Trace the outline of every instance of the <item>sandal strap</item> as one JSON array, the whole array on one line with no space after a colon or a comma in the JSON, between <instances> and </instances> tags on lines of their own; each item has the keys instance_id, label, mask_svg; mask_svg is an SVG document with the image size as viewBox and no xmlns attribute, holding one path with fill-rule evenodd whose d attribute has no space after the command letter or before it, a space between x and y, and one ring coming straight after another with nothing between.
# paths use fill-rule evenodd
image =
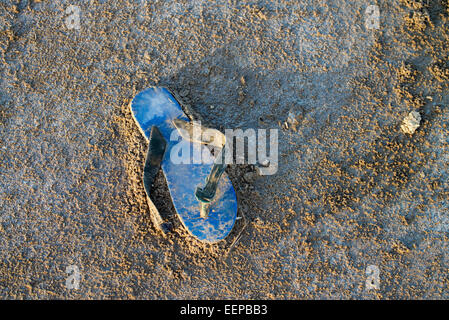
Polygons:
<instances>
[{"instance_id":1,"label":"sandal strap","mask_svg":"<svg viewBox=\"0 0 449 320\"><path fill-rule=\"evenodd\" d=\"M178 132L185 140L198 143L210 145L214 147L223 148L226 142L226 137L223 133L216 129L206 127L201 125L196 122L190 122L180 119L174 119L173 123L176 128Z\"/></svg>"},{"instance_id":2,"label":"sandal strap","mask_svg":"<svg viewBox=\"0 0 449 320\"><path fill-rule=\"evenodd\" d=\"M214 163L214 164L210 173L206 179L206 183L204 187L197 187L195 194L198 200L202 202L211 202L215 196L219 180L226 168L226 164L222 163Z\"/></svg>"},{"instance_id":3,"label":"sandal strap","mask_svg":"<svg viewBox=\"0 0 449 320\"><path fill-rule=\"evenodd\" d=\"M206 179L204 187L196 187L195 195L201 206L200 209L200 216L203 218L207 218L210 210L210 204L216 195L218 184L227 166L224 158L225 152L225 146L223 146L218 155L211 170L211 171Z\"/></svg>"},{"instance_id":4,"label":"sandal strap","mask_svg":"<svg viewBox=\"0 0 449 320\"><path fill-rule=\"evenodd\" d=\"M196 198L198 199L201 205L200 214L202 218L207 218L209 211L211 202L215 197L219 181L226 168L226 165L223 158L226 141L226 136L222 133L219 130L205 127L195 122L190 122L180 119L174 119L173 123L179 133L185 140L198 143L205 144L221 149L214 164L210 173L206 179L205 187L197 187L195 193Z\"/></svg>"}]
</instances>

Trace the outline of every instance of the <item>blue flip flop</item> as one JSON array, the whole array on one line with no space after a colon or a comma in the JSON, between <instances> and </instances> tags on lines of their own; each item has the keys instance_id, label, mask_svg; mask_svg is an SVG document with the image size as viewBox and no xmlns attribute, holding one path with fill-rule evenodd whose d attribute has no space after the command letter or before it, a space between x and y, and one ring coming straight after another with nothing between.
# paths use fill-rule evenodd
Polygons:
<instances>
[{"instance_id":1,"label":"blue flip flop","mask_svg":"<svg viewBox=\"0 0 449 320\"><path fill-rule=\"evenodd\" d=\"M151 185L158 170L162 168L174 207L184 227L194 236L201 241L214 243L223 239L229 234L235 223L237 216L237 200L235 191L229 178L225 172L225 165L215 160L208 148L203 145L208 142L195 140L188 134L195 129L196 124L191 121L183 111L181 105L168 89L161 87L151 87L137 94L129 104L134 118L144 136L150 142L144 172L144 184L150 205ZM166 232L170 227L160 216L152 220L160 228ZM198 162L195 158L195 150L200 150L207 160ZM194 149L193 153L184 151ZM180 149L184 153L180 157Z\"/></svg>"}]
</instances>

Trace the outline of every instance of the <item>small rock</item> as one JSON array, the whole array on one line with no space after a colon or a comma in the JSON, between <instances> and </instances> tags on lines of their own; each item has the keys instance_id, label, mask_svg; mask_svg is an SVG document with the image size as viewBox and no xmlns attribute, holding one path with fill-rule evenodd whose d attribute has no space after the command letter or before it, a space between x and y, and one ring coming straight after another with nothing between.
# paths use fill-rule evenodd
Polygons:
<instances>
[{"instance_id":1,"label":"small rock","mask_svg":"<svg viewBox=\"0 0 449 320\"><path fill-rule=\"evenodd\" d=\"M257 176L261 176L265 175L265 173L267 169L270 166L266 165L268 166L256 166L255 168Z\"/></svg>"},{"instance_id":2,"label":"small rock","mask_svg":"<svg viewBox=\"0 0 449 320\"><path fill-rule=\"evenodd\" d=\"M244 174L243 177L245 181L250 182L248 183L254 182L257 177L258 176L256 172L248 172Z\"/></svg>"},{"instance_id":3,"label":"small rock","mask_svg":"<svg viewBox=\"0 0 449 320\"><path fill-rule=\"evenodd\" d=\"M420 112L413 111L408 114L408 115L403 121L401 128L404 133L413 134L420 125L421 117L419 113Z\"/></svg>"},{"instance_id":4,"label":"small rock","mask_svg":"<svg viewBox=\"0 0 449 320\"><path fill-rule=\"evenodd\" d=\"M268 167L270 163L271 162L267 159L265 159L259 162L260 167L261 166L264 167Z\"/></svg>"}]
</instances>

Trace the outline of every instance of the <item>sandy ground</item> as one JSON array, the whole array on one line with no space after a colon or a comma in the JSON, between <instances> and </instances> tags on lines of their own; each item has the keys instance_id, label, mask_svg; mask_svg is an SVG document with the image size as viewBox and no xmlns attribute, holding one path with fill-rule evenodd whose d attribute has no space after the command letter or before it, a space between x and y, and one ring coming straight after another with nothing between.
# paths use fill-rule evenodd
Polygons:
<instances>
[{"instance_id":1,"label":"sandy ground","mask_svg":"<svg viewBox=\"0 0 449 320\"><path fill-rule=\"evenodd\" d=\"M346 299L449 298L449 202L448 167L449 6L446 0L351 1L347 0L255 1L21 1L0 0L0 192L0 297L8 299L150 299L215 298L270 299ZM175 225L175 231L164 238L151 224L141 177L147 146L128 110L128 103L136 93L150 85L163 85L177 91L207 125L218 128L279 128L279 173L246 181L242 175L255 169L247 164L231 167L228 171L238 194L240 211L248 220L239 242L231 246L243 224L240 220L228 240L217 245L203 245L187 234L177 221L162 176L157 179L154 203ZM421 127L411 136L400 131L401 120L414 110L422 115ZM367 29L365 10L369 4L377 4L380 10L380 29ZM71 4L80 8L80 29L68 28L66 9ZM76 265L80 273L79 289L69 289L67 267ZM297 118L297 127L284 125L290 111ZM375 282L378 269L378 290L366 284L366 280Z\"/></svg>"}]
</instances>

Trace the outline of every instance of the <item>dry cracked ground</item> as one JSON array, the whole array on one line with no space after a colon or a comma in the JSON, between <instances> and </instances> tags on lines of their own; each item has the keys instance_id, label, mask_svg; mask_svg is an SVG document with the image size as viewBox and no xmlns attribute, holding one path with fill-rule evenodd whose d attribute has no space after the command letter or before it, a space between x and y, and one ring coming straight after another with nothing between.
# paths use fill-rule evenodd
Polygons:
<instances>
[{"instance_id":1,"label":"dry cracked ground","mask_svg":"<svg viewBox=\"0 0 449 320\"><path fill-rule=\"evenodd\" d=\"M395 0L201 1L98 0L86 1L20 1L0 0L0 297L4 299L259 299L449 299L449 187L448 182L449 126L449 5L447 0ZM151 85L164 85L179 93L206 125L217 128L262 128L279 130L279 166L276 175L255 177L253 165L235 165L228 169L239 199L239 213L247 218L239 220L230 238L216 245L198 243L183 229L174 213L162 175L158 176L153 200L163 214L175 224L173 232L164 237L152 226L141 177L147 146L127 107L134 94ZM400 131L401 122L412 110L421 113L421 125L413 135ZM76 269L81 274L78 289L70 285ZM369 4L379 9L379 25L374 24L376 10L368 9Z\"/></svg>"}]
</instances>

